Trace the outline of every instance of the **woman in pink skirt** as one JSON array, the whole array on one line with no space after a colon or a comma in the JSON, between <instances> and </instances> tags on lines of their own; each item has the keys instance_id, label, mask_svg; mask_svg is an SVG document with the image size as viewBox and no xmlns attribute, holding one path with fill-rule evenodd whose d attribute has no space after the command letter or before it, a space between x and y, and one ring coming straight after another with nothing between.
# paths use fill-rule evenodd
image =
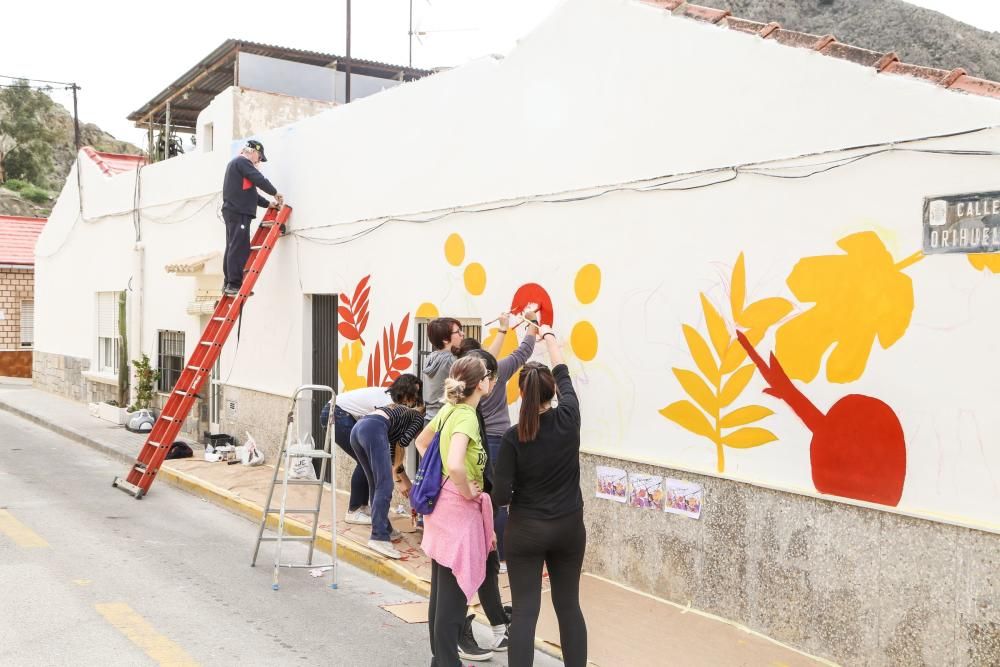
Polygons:
<instances>
[{"instance_id":1,"label":"woman in pink skirt","mask_svg":"<svg viewBox=\"0 0 1000 667\"><path fill-rule=\"evenodd\" d=\"M476 411L479 401L490 389L490 381L484 361L477 357L466 357L455 361L444 384L443 406L415 443L422 454L436 431L440 433L440 450L445 481L433 512L424 518L423 550L432 560L431 594L428 621L433 659L431 664L439 667L455 667L461 664L457 650L469 603L484 579L487 556L495 546L492 506L489 496L482 493L483 477L487 457Z\"/></svg>"}]
</instances>

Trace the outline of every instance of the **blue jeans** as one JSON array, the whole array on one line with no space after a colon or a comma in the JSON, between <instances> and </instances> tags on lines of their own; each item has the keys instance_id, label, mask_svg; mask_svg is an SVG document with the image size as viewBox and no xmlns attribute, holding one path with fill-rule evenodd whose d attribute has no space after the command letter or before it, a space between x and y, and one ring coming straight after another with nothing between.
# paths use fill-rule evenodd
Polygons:
<instances>
[{"instance_id":1,"label":"blue jeans","mask_svg":"<svg viewBox=\"0 0 1000 667\"><path fill-rule=\"evenodd\" d=\"M508 511L506 507L495 508L494 517L494 527L497 537L497 553L501 561L505 560L504 553L503 538L508 516ZM499 460L502 436L487 435L486 437L491 465L495 467Z\"/></svg>"},{"instance_id":2,"label":"blue jeans","mask_svg":"<svg viewBox=\"0 0 1000 667\"><path fill-rule=\"evenodd\" d=\"M371 539L378 541L389 541L391 530L388 514L393 490L392 464L390 458L390 448L388 438L388 420L378 415L368 415L359 420L351 432L350 442L358 461L364 472L371 490L370 503L372 523Z\"/></svg>"},{"instance_id":3,"label":"blue jeans","mask_svg":"<svg viewBox=\"0 0 1000 667\"><path fill-rule=\"evenodd\" d=\"M357 421L353 416L338 407L334 407L334 439L336 444L357 463L358 459L351 445L351 432ZM350 495L348 507L350 513L368 504L370 493L368 480L362 467L358 463L355 467L350 480Z\"/></svg>"}]
</instances>

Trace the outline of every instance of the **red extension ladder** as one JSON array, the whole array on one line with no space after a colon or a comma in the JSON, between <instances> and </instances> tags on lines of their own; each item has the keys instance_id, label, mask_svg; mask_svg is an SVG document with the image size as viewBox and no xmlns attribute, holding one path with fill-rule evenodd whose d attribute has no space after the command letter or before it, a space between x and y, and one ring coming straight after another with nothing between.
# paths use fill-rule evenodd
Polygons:
<instances>
[{"instance_id":1,"label":"red extension ladder","mask_svg":"<svg viewBox=\"0 0 1000 667\"><path fill-rule=\"evenodd\" d=\"M211 319L179 378L126 478L116 477L112 485L140 499L147 493L180 429L221 351L277 240L285 231L285 225L292 211L291 207L283 206L280 210L268 209L251 241L251 251L246 264L244 280L238 295L222 295Z\"/></svg>"}]
</instances>

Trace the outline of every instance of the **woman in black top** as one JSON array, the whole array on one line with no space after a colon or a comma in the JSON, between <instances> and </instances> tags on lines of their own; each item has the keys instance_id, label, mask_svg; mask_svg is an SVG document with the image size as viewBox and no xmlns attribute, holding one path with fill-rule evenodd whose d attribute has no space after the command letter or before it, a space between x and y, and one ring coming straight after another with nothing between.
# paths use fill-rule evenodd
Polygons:
<instances>
[{"instance_id":1,"label":"woman in black top","mask_svg":"<svg viewBox=\"0 0 1000 667\"><path fill-rule=\"evenodd\" d=\"M493 500L497 506L511 505L505 534L507 563L512 595L513 616L510 631L509 664L513 667L531 666L533 660L535 631L540 605L543 564L548 569L553 605L558 619L563 659L567 667L585 667L587 660L587 629L579 601L579 584L586 544L579 465L580 421L579 403L554 334L548 327L542 327L541 336L548 350L553 369L535 362L525 364L519 378L522 402L518 424L507 431L503 438L499 458L495 465ZM553 408L551 402L558 390L558 406Z\"/></svg>"}]
</instances>

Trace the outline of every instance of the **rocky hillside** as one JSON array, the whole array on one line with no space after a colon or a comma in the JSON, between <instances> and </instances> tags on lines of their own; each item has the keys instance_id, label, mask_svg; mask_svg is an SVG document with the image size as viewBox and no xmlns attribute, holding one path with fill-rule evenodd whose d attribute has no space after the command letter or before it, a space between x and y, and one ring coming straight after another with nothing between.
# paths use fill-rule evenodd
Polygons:
<instances>
[{"instance_id":1,"label":"rocky hillside","mask_svg":"<svg viewBox=\"0 0 1000 667\"><path fill-rule=\"evenodd\" d=\"M895 51L904 62L947 69L963 68L971 75L1000 81L1000 33L981 30L941 14L898 0L695 0L695 4L728 10L735 16L765 23L773 21L780 23L784 28L823 35L832 33L840 41L878 51Z\"/></svg>"},{"instance_id":2,"label":"rocky hillside","mask_svg":"<svg viewBox=\"0 0 1000 667\"><path fill-rule=\"evenodd\" d=\"M21 187L13 184L7 187L0 185L0 215L47 216L62 187L76 157L74 138L74 126L72 114L59 104L52 103L44 113L44 125L55 135L50 144L52 151L52 169L35 186L34 191L43 190L50 196L46 199L36 194L29 198ZM99 151L132 154L139 154L144 152L128 142L120 141L93 124L85 123L80 126L82 145L89 145ZM0 118L7 110L0 104Z\"/></svg>"}]
</instances>

